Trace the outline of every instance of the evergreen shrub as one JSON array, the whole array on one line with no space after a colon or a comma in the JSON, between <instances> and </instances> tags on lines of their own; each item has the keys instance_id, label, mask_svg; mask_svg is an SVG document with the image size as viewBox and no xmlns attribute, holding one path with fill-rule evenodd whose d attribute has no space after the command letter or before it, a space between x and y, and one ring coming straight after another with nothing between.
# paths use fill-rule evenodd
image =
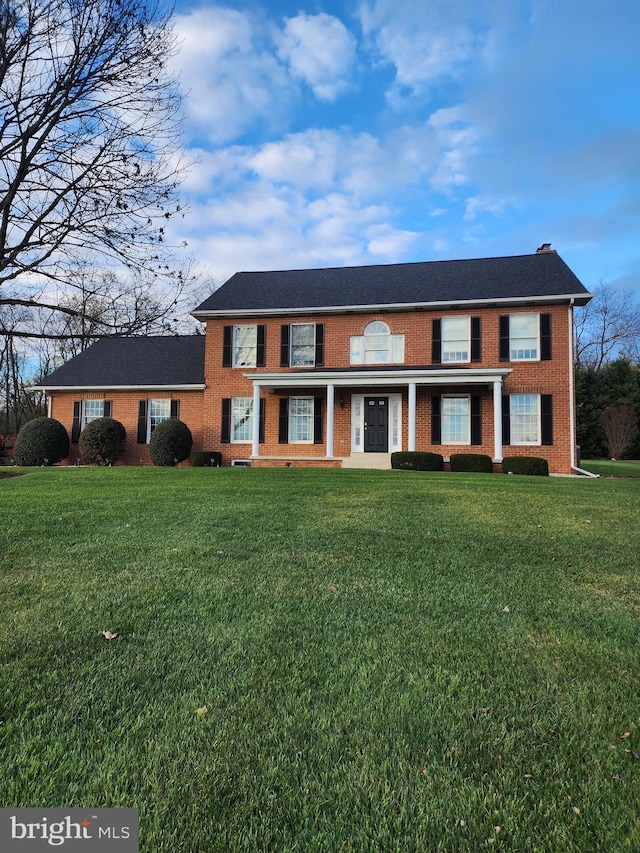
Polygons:
<instances>
[{"instance_id":1,"label":"evergreen shrub","mask_svg":"<svg viewBox=\"0 0 640 853\"><path fill-rule=\"evenodd\" d=\"M191 432L185 423L176 419L171 419L162 422L155 427L151 435L149 446L150 457L155 466L172 467L188 458L192 448L193 441Z\"/></svg>"},{"instance_id":2,"label":"evergreen shrub","mask_svg":"<svg viewBox=\"0 0 640 853\"><path fill-rule=\"evenodd\" d=\"M426 471L443 471L444 465L443 456L437 453L420 451L400 451L391 454L391 465L393 469L403 470Z\"/></svg>"},{"instance_id":3,"label":"evergreen shrub","mask_svg":"<svg viewBox=\"0 0 640 853\"><path fill-rule=\"evenodd\" d=\"M464 472L493 473L493 463L491 457L485 454L471 453L457 453L450 456L450 470L453 472Z\"/></svg>"},{"instance_id":4,"label":"evergreen shrub","mask_svg":"<svg viewBox=\"0 0 640 853\"><path fill-rule=\"evenodd\" d=\"M518 456L512 457L505 457L502 462L502 469L504 474L521 474L526 475L549 476L549 469L547 460L539 457Z\"/></svg>"},{"instance_id":5,"label":"evergreen shrub","mask_svg":"<svg viewBox=\"0 0 640 853\"><path fill-rule=\"evenodd\" d=\"M79 437L78 449L82 463L89 465L111 465L119 460L124 451L126 436L126 430L120 422L109 417L102 417L91 421L86 426Z\"/></svg>"},{"instance_id":6,"label":"evergreen shrub","mask_svg":"<svg viewBox=\"0 0 640 853\"><path fill-rule=\"evenodd\" d=\"M26 423L21 429L17 437L13 452L15 463L21 466L51 466L64 459L68 456L70 448L70 442L68 434L64 426L57 420L46 417L40 417Z\"/></svg>"},{"instance_id":7,"label":"evergreen shrub","mask_svg":"<svg viewBox=\"0 0 640 853\"><path fill-rule=\"evenodd\" d=\"M191 454L190 463L192 467L220 467L222 462L222 454L218 451L195 451Z\"/></svg>"}]
</instances>

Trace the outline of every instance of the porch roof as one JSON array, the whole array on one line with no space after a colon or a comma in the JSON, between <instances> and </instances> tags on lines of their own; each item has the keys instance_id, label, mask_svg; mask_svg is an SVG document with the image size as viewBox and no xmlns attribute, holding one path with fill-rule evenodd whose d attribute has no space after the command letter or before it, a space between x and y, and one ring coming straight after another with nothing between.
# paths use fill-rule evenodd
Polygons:
<instances>
[{"instance_id":1,"label":"porch roof","mask_svg":"<svg viewBox=\"0 0 640 853\"><path fill-rule=\"evenodd\" d=\"M337 387L379 387L393 385L407 386L411 384L422 385L484 385L491 386L497 381L504 381L511 371L509 367L490 368L446 367L439 366L403 367L380 368L321 369L317 370L273 373L245 373L245 377L265 390L326 387L330 385Z\"/></svg>"}]
</instances>

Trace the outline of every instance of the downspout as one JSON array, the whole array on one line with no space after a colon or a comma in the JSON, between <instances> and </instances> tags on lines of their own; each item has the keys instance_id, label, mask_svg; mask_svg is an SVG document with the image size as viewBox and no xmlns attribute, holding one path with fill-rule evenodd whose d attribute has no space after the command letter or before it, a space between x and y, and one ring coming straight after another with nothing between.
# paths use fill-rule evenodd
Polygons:
<instances>
[{"instance_id":1,"label":"downspout","mask_svg":"<svg viewBox=\"0 0 640 853\"><path fill-rule=\"evenodd\" d=\"M582 475L592 478L599 478L600 475L574 465L576 458L575 433L576 426L575 415L575 373L573 340L574 336L573 315L574 299L572 296L568 310L569 342L569 365L570 387L570 447L571 469Z\"/></svg>"}]
</instances>

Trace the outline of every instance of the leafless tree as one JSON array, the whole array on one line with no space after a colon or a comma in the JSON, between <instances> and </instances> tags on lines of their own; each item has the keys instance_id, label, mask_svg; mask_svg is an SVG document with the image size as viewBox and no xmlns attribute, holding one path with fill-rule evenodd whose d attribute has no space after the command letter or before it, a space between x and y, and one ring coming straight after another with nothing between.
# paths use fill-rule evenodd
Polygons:
<instances>
[{"instance_id":1,"label":"leafless tree","mask_svg":"<svg viewBox=\"0 0 640 853\"><path fill-rule=\"evenodd\" d=\"M594 290L594 297L585 307L576 309L575 320L575 356L578 367L599 370L603 365L620 356L625 356L632 361L637 361L640 354L640 305L636 296L631 292L623 292L614 290L605 283L601 282Z\"/></svg>"},{"instance_id":2,"label":"leafless tree","mask_svg":"<svg viewBox=\"0 0 640 853\"><path fill-rule=\"evenodd\" d=\"M620 459L631 446L638 432L637 417L633 407L628 405L609 406L600 414L600 422L605 434L609 450L610 457L614 459Z\"/></svg>"},{"instance_id":3,"label":"leafless tree","mask_svg":"<svg viewBox=\"0 0 640 853\"><path fill-rule=\"evenodd\" d=\"M185 169L180 150L181 100L178 86L167 70L167 62L176 50L169 14L152 0L0 0L0 306L25 307L32 320L10 330L14 338L46 335L47 328L34 328L34 312L80 318L90 304L69 296L79 271L90 259L101 287L105 281L101 273L127 271L133 283L127 296L134 300L140 297L140 281L149 286L161 278L179 293L185 280L175 266L175 248L167 244L165 230L170 218L182 214L177 191ZM112 316L104 318L101 334L119 330Z\"/></svg>"}]
</instances>

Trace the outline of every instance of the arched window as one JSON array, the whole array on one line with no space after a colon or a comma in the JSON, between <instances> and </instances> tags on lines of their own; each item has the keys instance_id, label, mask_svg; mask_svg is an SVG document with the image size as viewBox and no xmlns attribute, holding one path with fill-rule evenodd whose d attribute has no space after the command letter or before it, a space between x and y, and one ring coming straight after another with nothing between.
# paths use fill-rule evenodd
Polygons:
<instances>
[{"instance_id":1,"label":"arched window","mask_svg":"<svg viewBox=\"0 0 640 853\"><path fill-rule=\"evenodd\" d=\"M379 320L370 322L365 328L362 336L351 336L351 355L350 360L351 364L379 364L404 363L404 335L392 335L387 324Z\"/></svg>"}]
</instances>

